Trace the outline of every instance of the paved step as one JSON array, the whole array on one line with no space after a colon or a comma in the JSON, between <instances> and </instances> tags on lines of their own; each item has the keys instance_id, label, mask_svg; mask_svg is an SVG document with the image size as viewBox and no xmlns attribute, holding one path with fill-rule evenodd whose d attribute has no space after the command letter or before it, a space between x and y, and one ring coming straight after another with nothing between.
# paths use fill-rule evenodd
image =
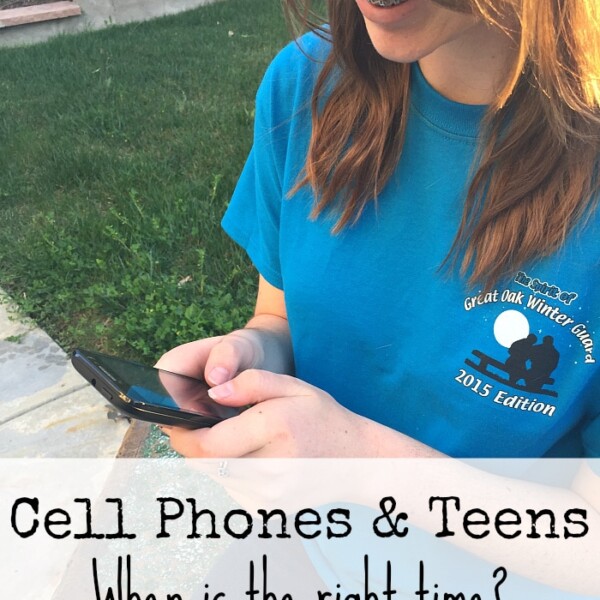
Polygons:
<instances>
[{"instance_id":1,"label":"paved step","mask_svg":"<svg viewBox=\"0 0 600 600\"><path fill-rule=\"evenodd\" d=\"M124 419L109 419L109 405L73 368L67 355L49 336L34 325L25 323L17 314L0 291L0 457L71 457L75 458L114 457L118 453L130 422Z\"/></svg>"}]
</instances>

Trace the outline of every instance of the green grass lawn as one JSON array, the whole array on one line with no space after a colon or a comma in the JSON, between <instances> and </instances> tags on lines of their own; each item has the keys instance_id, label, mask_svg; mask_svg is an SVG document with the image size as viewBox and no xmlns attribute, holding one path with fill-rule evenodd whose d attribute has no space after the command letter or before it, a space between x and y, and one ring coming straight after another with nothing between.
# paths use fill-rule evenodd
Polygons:
<instances>
[{"instance_id":1,"label":"green grass lawn","mask_svg":"<svg viewBox=\"0 0 600 600\"><path fill-rule=\"evenodd\" d=\"M176 344L241 327L251 312L256 276L246 259L221 231L219 223L250 146L254 108L254 95L266 65L290 37L278 2L271 0L229 0L158 20L59 38L30 48L0 49L0 284L36 322L68 351L77 345L151 361Z\"/></svg>"}]
</instances>

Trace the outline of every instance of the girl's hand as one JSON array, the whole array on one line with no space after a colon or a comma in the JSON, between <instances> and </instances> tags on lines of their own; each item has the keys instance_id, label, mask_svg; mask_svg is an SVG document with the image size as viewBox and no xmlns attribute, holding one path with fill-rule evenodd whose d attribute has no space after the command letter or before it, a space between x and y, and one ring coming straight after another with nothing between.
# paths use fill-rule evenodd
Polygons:
<instances>
[{"instance_id":1,"label":"girl's hand","mask_svg":"<svg viewBox=\"0 0 600 600\"><path fill-rule=\"evenodd\" d=\"M370 421L350 412L337 403L329 394L309 384L290 376L252 369L244 371L233 379L211 389L210 395L218 402L231 406L252 406L238 416L226 420L211 428L190 430L175 427L163 429L170 437L172 447L181 454L189 458L280 457L351 457L368 456L373 449L368 433Z\"/></svg>"}]
</instances>

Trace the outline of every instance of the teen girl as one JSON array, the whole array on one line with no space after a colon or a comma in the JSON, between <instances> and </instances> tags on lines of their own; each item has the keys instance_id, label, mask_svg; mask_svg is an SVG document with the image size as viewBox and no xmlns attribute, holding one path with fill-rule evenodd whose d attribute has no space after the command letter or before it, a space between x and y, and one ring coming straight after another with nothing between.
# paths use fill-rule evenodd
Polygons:
<instances>
[{"instance_id":1,"label":"teen girl","mask_svg":"<svg viewBox=\"0 0 600 600\"><path fill-rule=\"evenodd\" d=\"M281 51L268 70L257 94L254 145L222 225L245 248L261 274L255 316L244 330L179 346L161 358L159 367L208 378L214 399L227 405L253 405L239 416L204 431L168 430L174 448L189 457L425 457L429 456L484 457L600 456L600 214L597 209L600 126L600 6L593 0L329 0L329 28L315 30ZM588 469L576 483L577 492L600 510L599 480ZM301 0L287 0L288 13L298 18L309 14Z\"/></svg>"}]
</instances>

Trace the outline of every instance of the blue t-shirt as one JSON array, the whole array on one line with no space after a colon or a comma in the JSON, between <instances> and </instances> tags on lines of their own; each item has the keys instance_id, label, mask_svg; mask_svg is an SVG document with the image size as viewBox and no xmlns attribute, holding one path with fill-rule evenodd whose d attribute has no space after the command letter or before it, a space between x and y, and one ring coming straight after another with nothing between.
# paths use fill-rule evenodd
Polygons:
<instances>
[{"instance_id":1,"label":"blue t-shirt","mask_svg":"<svg viewBox=\"0 0 600 600\"><path fill-rule=\"evenodd\" d=\"M333 236L334 214L311 220L309 214L315 198L306 186L288 200L288 196L304 166L311 131L310 102L315 82L330 45L312 34L285 48L269 67L257 95L254 145L223 221L224 228L247 252L264 279L284 291L298 377L325 390L348 409L395 429L454 457L600 456L600 276L600 220L598 212L569 236L563 248L550 257L525 266L488 293L469 289L463 278L438 271L458 229L485 107L457 104L440 95L428 84L415 63L411 73L411 99L404 147L397 169L375 204L368 206L358 223Z\"/></svg>"}]
</instances>

